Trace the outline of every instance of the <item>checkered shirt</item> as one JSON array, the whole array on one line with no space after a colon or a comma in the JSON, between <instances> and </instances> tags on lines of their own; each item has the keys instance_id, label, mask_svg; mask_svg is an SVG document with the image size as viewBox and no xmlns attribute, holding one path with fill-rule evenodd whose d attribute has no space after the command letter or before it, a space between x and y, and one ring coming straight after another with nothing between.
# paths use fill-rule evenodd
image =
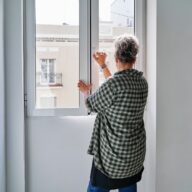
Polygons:
<instances>
[{"instance_id":1,"label":"checkered shirt","mask_svg":"<svg viewBox=\"0 0 192 192\"><path fill-rule=\"evenodd\" d=\"M116 73L102 84L96 92L95 92L86 99L86 104L90 111L96 112L97 114L95 121L91 140L88 151L88 154L93 155L95 166L104 174L111 178L117 179L129 177L133 176L140 172L143 166L146 150L146 137L143 118L144 110L146 103L148 92L148 86L147 82L143 76L143 73L133 69L128 69Z\"/></svg>"}]
</instances>

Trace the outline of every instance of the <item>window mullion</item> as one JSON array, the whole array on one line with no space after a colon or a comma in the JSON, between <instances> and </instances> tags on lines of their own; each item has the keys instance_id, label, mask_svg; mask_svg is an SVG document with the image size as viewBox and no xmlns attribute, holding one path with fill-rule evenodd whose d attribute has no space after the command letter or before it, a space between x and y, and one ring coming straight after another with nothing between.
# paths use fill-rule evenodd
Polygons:
<instances>
[{"instance_id":1,"label":"window mullion","mask_svg":"<svg viewBox=\"0 0 192 192\"><path fill-rule=\"evenodd\" d=\"M135 33L137 37L139 40L140 46L140 50L138 59L137 64L137 69L138 69L144 72L145 75L146 73L146 56L145 58L146 50L146 41L145 43L146 35L146 4L146 0L141 0L143 1L137 0L135 0Z\"/></svg>"},{"instance_id":2,"label":"window mullion","mask_svg":"<svg viewBox=\"0 0 192 192\"><path fill-rule=\"evenodd\" d=\"M80 26L79 30L80 36L80 51L79 49L80 58L79 56L80 62L80 79L88 83L89 83L90 79L90 71L89 73L90 67L90 44L90 1L86 0L80 0L80 17L79 15L80 21ZM80 92L80 108L82 112L80 115L86 115L88 111L86 108L84 98L82 94Z\"/></svg>"},{"instance_id":3,"label":"window mullion","mask_svg":"<svg viewBox=\"0 0 192 192\"><path fill-rule=\"evenodd\" d=\"M92 92L93 92L98 88L99 84L99 79L98 66L94 63L92 55L93 55L93 53L99 49L99 0L91 0L91 82L93 82Z\"/></svg>"}]
</instances>

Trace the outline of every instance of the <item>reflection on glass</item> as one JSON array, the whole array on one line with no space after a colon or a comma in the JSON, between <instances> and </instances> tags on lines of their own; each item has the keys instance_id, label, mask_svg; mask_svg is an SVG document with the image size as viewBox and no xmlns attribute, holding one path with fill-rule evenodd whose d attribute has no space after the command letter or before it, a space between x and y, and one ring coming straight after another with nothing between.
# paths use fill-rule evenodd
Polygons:
<instances>
[{"instance_id":1,"label":"reflection on glass","mask_svg":"<svg viewBox=\"0 0 192 192\"><path fill-rule=\"evenodd\" d=\"M77 88L77 83L79 79L79 0L70 0L70 4L68 0L36 0L36 108L79 108L79 92Z\"/></svg>"},{"instance_id":2,"label":"reflection on glass","mask_svg":"<svg viewBox=\"0 0 192 192\"><path fill-rule=\"evenodd\" d=\"M99 0L99 50L106 52L108 56L107 59L107 64L112 73L114 73L116 69L114 61L114 45L113 43L115 38L120 35L125 33L129 33L134 34L134 0ZM103 77L102 71L99 71L99 84L102 84L104 80L104 75Z\"/></svg>"}]
</instances>

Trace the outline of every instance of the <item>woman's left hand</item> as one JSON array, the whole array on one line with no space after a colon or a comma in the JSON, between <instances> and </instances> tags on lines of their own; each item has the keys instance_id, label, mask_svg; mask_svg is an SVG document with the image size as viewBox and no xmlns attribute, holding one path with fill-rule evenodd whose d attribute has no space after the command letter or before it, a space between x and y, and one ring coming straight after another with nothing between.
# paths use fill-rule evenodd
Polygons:
<instances>
[{"instance_id":1,"label":"woman's left hand","mask_svg":"<svg viewBox=\"0 0 192 192\"><path fill-rule=\"evenodd\" d=\"M88 94L92 87L92 86L93 85L89 84L84 83L81 79L78 83L78 85L80 92L85 93L83 94Z\"/></svg>"},{"instance_id":2,"label":"woman's left hand","mask_svg":"<svg viewBox=\"0 0 192 192\"><path fill-rule=\"evenodd\" d=\"M93 55L93 57L95 60L99 65L101 67L106 64L106 62L107 54L104 52L95 52Z\"/></svg>"}]
</instances>

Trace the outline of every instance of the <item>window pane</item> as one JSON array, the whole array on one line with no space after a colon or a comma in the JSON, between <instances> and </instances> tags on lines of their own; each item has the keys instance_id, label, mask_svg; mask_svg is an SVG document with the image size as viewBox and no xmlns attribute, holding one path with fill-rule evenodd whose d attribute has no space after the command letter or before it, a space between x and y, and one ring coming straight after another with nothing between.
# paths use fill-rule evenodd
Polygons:
<instances>
[{"instance_id":1,"label":"window pane","mask_svg":"<svg viewBox=\"0 0 192 192\"><path fill-rule=\"evenodd\" d=\"M79 108L79 91L77 87L77 83L79 79L79 0L48 0L36 0L36 108Z\"/></svg>"},{"instance_id":2,"label":"window pane","mask_svg":"<svg viewBox=\"0 0 192 192\"><path fill-rule=\"evenodd\" d=\"M40 104L42 108L55 108L56 106L56 97L54 96L49 96L43 97L44 96L40 97Z\"/></svg>"},{"instance_id":3,"label":"window pane","mask_svg":"<svg viewBox=\"0 0 192 192\"><path fill-rule=\"evenodd\" d=\"M134 34L134 0L99 0L99 50L106 52L108 56L107 58L107 62L110 69L113 74L116 70L114 59L114 47L113 43L115 38L120 35L125 33L129 33ZM102 71L99 71L99 84L100 84L104 81L104 77L103 76Z\"/></svg>"}]
</instances>

